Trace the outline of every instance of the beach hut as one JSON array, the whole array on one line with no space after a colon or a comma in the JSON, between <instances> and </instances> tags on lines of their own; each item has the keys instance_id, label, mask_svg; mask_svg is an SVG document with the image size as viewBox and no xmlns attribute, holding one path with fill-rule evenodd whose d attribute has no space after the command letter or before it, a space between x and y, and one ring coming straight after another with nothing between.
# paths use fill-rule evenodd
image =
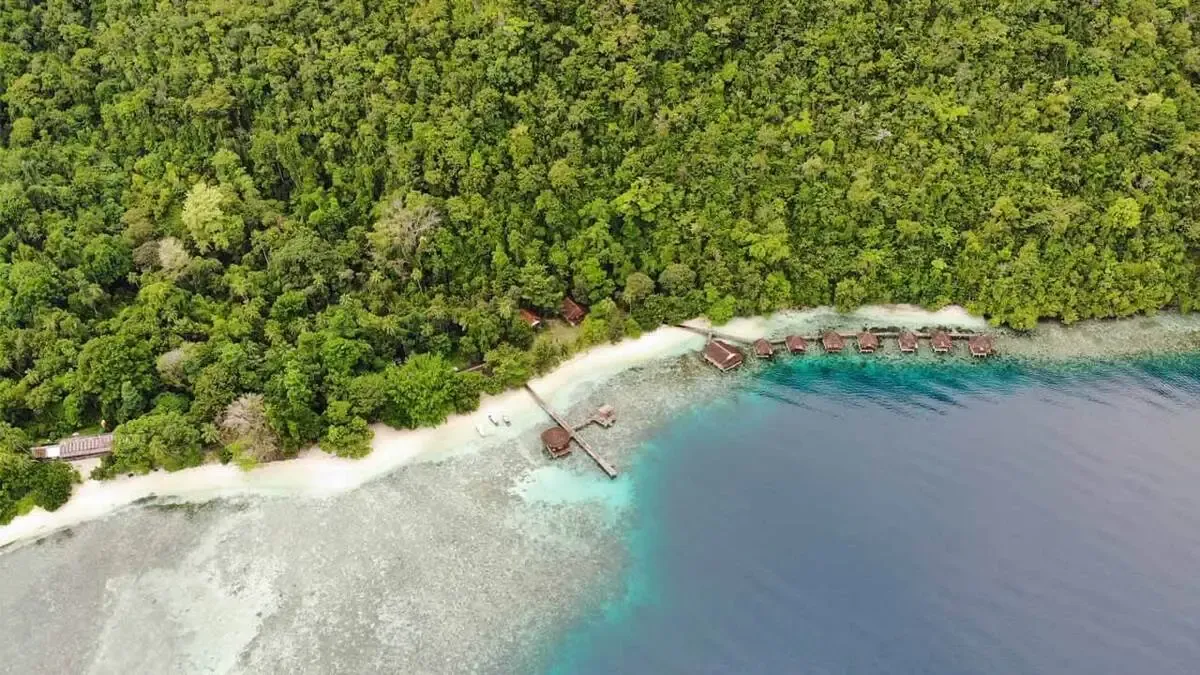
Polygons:
<instances>
[{"instance_id":1,"label":"beach hut","mask_svg":"<svg viewBox=\"0 0 1200 675\"><path fill-rule=\"evenodd\" d=\"M33 447L30 454L36 459L57 459L68 461L87 459L111 454L112 450L113 434L105 434L86 436L74 436L54 444Z\"/></svg>"},{"instance_id":2,"label":"beach hut","mask_svg":"<svg viewBox=\"0 0 1200 675\"><path fill-rule=\"evenodd\" d=\"M768 359L772 358L774 353L772 345L766 339L760 338L753 343L755 356L761 359Z\"/></svg>"},{"instance_id":3,"label":"beach hut","mask_svg":"<svg viewBox=\"0 0 1200 675\"><path fill-rule=\"evenodd\" d=\"M586 316L586 310L572 299L569 297L564 297L561 304L561 313L564 319L573 326L577 326Z\"/></svg>"},{"instance_id":4,"label":"beach hut","mask_svg":"<svg viewBox=\"0 0 1200 675\"><path fill-rule=\"evenodd\" d=\"M612 405L607 404L603 404L596 411L592 418L599 425L606 428L611 426L616 420L616 412Z\"/></svg>"},{"instance_id":5,"label":"beach hut","mask_svg":"<svg viewBox=\"0 0 1200 675\"><path fill-rule=\"evenodd\" d=\"M788 350L793 354L802 354L806 353L808 344L806 339L804 337L797 335L791 335L786 338L786 345Z\"/></svg>"},{"instance_id":6,"label":"beach hut","mask_svg":"<svg viewBox=\"0 0 1200 675\"><path fill-rule=\"evenodd\" d=\"M935 353L946 353L951 351L953 347L953 343L951 337L944 331L939 330L934 332L930 338L931 347Z\"/></svg>"},{"instance_id":7,"label":"beach hut","mask_svg":"<svg viewBox=\"0 0 1200 675\"><path fill-rule=\"evenodd\" d=\"M703 355L706 360L720 371L725 372L736 368L742 364L743 356L741 352L724 341L718 340L711 340L705 347Z\"/></svg>"},{"instance_id":8,"label":"beach hut","mask_svg":"<svg viewBox=\"0 0 1200 675\"><path fill-rule=\"evenodd\" d=\"M980 358L989 356L994 353L992 341L991 337L986 335L977 335L971 337L968 342L970 354L974 357Z\"/></svg>"},{"instance_id":9,"label":"beach hut","mask_svg":"<svg viewBox=\"0 0 1200 675\"><path fill-rule=\"evenodd\" d=\"M857 335L857 343L859 352L868 354L873 353L879 348L880 342L879 337L868 331L863 331Z\"/></svg>"},{"instance_id":10,"label":"beach hut","mask_svg":"<svg viewBox=\"0 0 1200 675\"><path fill-rule=\"evenodd\" d=\"M531 311L526 309L520 309L519 312L520 318L532 328L536 329L540 326L542 322L540 317Z\"/></svg>"},{"instance_id":11,"label":"beach hut","mask_svg":"<svg viewBox=\"0 0 1200 675\"><path fill-rule=\"evenodd\" d=\"M917 353L919 342L917 336L910 331L901 331L898 337L898 344L899 348L902 353Z\"/></svg>"},{"instance_id":12,"label":"beach hut","mask_svg":"<svg viewBox=\"0 0 1200 675\"><path fill-rule=\"evenodd\" d=\"M841 335L833 331L828 331L823 334L821 339L824 350L828 353L840 353L844 347L844 340Z\"/></svg>"},{"instance_id":13,"label":"beach hut","mask_svg":"<svg viewBox=\"0 0 1200 675\"><path fill-rule=\"evenodd\" d=\"M545 450L551 458L560 458L570 454L571 434L558 425L545 430L541 435L541 439Z\"/></svg>"}]
</instances>

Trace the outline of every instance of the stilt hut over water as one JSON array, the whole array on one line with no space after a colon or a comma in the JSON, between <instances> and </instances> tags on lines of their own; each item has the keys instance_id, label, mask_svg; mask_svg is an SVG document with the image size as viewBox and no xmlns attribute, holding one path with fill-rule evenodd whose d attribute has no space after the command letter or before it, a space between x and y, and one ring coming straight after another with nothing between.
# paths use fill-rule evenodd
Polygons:
<instances>
[{"instance_id":1,"label":"stilt hut over water","mask_svg":"<svg viewBox=\"0 0 1200 675\"><path fill-rule=\"evenodd\" d=\"M951 351L953 347L953 342L949 335L944 331L939 330L934 332L931 337L931 347L935 353L947 353Z\"/></svg>"},{"instance_id":2,"label":"stilt hut over water","mask_svg":"<svg viewBox=\"0 0 1200 675\"><path fill-rule=\"evenodd\" d=\"M768 359L772 358L774 353L772 345L766 339L760 338L754 342L754 352L757 357L761 359Z\"/></svg>"},{"instance_id":3,"label":"stilt hut over water","mask_svg":"<svg viewBox=\"0 0 1200 675\"><path fill-rule=\"evenodd\" d=\"M860 353L873 353L879 348L880 342L879 337L868 331L864 331L858 334L857 340L858 349Z\"/></svg>"},{"instance_id":4,"label":"stilt hut over water","mask_svg":"<svg viewBox=\"0 0 1200 675\"><path fill-rule=\"evenodd\" d=\"M520 309L519 312L520 318L532 328L538 328L541 324L541 318L530 310L524 309Z\"/></svg>"},{"instance_id":5,"label":"stilt hut over water","mask_svg":"<svg viewBox=\"0 0 1200 675\"><path fill-rule=\"evenodd\" d=\"M902 353L917 353L919 342L915 334L910 331L902 331L898 337L898 344L899 348Z\"/></svg>"},{"instance_id":6,"label":"stilt hut over water","mask_svg":"<svg viewBox=\"0 0 1200 675\"><path fill-rule=\"evenodd\" d=\"M736 368L743 363L743 355L739 350L721 340L711 340L706 346L703 353L705 359L720 371L725 372Z\"/></svg>"},{"instance_id":7,"label":"stilt hut over water","mask_svg":"<svg viewBox=\"0 0 1200 675\"><path fill-rule=\"evenodd\" d=\"M994 353L992 339L986 335L977 335L971 337L968 342L969 350L972 356L981 358L989 356Z\"/></svg>"},{"instance_id":8,"label":"stilt hut over water","mask_svg":"<svg viewBox=\"0 0 1200 675\"><path fill-rule=\"evenodd\" d=\"M844 340L841 335L833 331L827 331L822 336L822 344L826 352L831 353L840 353L844 347Z\"/></svg>"},{"instance_id":9,"label":"stilt hut over water","mask_svg":"<svg viewBox=\"0 0 1200 675\"><path fill-rule=\"evenodd\" d=\"M571 435L566 430L559 426L555 426L545 430L541 435L544 448L551 458L560 458L570 454Z\"/></svg>"},{"instance_id":10,"label":"stilt hut over water","mask_svg":"<svg viewBox=\"0 0 1200 675\"><path fill-rule=\"evenodd\" d=\"M572 299L569 297L564 297L561 304L561 313L564 319L573 326L577 326L586 316L586 310Z\"/></svg>"},{"instance_id":11,"label":"stilt hut over water","mask_svg":"<svg viewBox=\"0 0 1200 675\"><path fill-rule=\"evenodd\" d=\"M791 335L786 338L786 348L793 354L802 354L806 353L808 344L806 339L804 337L797 335Z\"/></svg>"}]
</instances>

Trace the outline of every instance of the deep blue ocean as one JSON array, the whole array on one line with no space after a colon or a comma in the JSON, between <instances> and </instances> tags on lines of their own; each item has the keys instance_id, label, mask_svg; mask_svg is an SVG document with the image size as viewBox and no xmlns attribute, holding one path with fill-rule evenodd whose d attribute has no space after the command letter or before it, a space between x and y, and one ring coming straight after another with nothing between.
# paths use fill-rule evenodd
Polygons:
<instances>
[{"instance_id":1,"label":"deep blue ocean","mask_svg":"<svg viewBox=\"0 0 1200 675\"><path fill-rule=\"evenodd\" d=\"M786 360L738 377L729 394L673 419L646 446L624 477L635 484L628 544L632 558L620 596L586 614L547 658L544 671L558 675L636 673L973 674L1155 675L1200 674L1200 356L1033 366L1013 360L917 362L848 356Z\"/></svg>"}]
</instances>

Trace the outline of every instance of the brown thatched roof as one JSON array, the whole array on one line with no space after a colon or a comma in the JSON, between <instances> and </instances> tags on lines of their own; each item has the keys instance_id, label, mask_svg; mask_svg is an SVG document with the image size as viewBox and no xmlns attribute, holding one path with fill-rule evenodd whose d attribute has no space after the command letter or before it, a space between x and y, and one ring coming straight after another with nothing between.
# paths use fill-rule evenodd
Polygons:
<instances>
[{"instance_id":1,"label":"brown thatched roof","mask_svg":"<svg viewBox=\"0 0 1200 675\"><path fill-rule=\"evenodd\" d=\"M868 331L862 331L857 337L858 347L860 351L867 352L872 352L879 348L880 342L878 336Z\"/></svg>"},{"instance_id":2,"label":"brown thatched roof","mask_svg":"<svg viewBox=\"0 0 1200 675\"><path fill-rule=\"evenodd\" d=\"M772 344L765 339L760 338L754 342L754 348L756 356L763 358L769 358L774 354Z\"/></svg>"},{"instance_id":3,"label":"brown thatched roof","mask_svg":"<svg viewBox=\"0 0 1200 675\"><path fill-rule=\"evenodd\" d=\"M933 350L939 352L943 352L950 351L953 346L953 342L948 333L939 330L933 333L930 340Z\"/></svg>"},{"instance_id":4,"label":"brown thatched roof","mask_svg":"<svg viewBox=\"0 0 1200 675\"><path fill-rule=\"evenodd\" d=\"M569 297L564 297L561 304L561 313L564 319L572 325L577 325L583 320L586 315L586 310L572 299Z\"/></svg>"},{"instance_id":5,"label":"brown thatched roof","mask_svg":"<svg viewBox=\"0 0 1200 675\"><path fill-rule=\"evenodd\" d=\"M807 341L804 337L797 335L791 335L786 338L786 347L793 353L806 353L808 344Z\"/></svg>"},{"instance_id":6,"label":"brown thatched roof","mask_svg":"<svg viewBox=\"0 0 1200 675\"><path fill-rule=\"evenodd\" d=\"M743 357L740 351L728 344L720 340L712 340L705 346L704 353L704 358L722 371L728 370L738 366L743 362Z\"/></svg>"},{"instance_id":7,"label":"brown thatched roof","mask_svg":"<svg viewBox=\"0 0 1200 675\"><path fill-rule=\"evenodd\" d=\"M902 352L913 352L917 351L919 343L917 336L910 331L902 331L898 337L898 344Z\"/></svg>"},{"instance_id":8,"label":"brown thatched roof","mask_svg":"<svg viewBox=\"0 0 1200 675\"><path fill-rule=\"evenodd\" d=\"M844 340L841 335L833 331L827 331L822 336L822 342L823 346L826 351L841 351L844 347Z\"/></svg>"}]
</instances>

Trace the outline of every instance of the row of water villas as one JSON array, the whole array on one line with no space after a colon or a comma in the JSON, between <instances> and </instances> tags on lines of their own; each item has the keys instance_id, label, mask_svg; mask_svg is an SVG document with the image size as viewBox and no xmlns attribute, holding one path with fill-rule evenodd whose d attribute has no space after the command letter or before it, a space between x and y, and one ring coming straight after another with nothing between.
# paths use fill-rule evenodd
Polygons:
<instances>
[{"instance_id":1,"label":"row of water villas","mask_svg":"<svg viewBox=\"0 0 1200 675\"><path fill-rule=\"evenodd\" d=\"M922 340L927 340L932 351L939 354L945 354L953 350L955 340L965 340L970 354L974 357L983 358L994 354L993 340L987 334L957 333L939 330L928 334L909 331L843 333L827 331L818 336L791 335L777 340L757 339L751 345L752 352L757 358L768 359L774 356L777 345L796 355L807 354L811 343L819 343L824 352L834 354L844 352L848 340L854 340L859 353L870 354L880 349L882 339L896 339L900 352L911 355L918 351ZM721 371L731 370L741 365L744 358L743 352L734 344L745 340L736 337L723 335L715 331L698 329L690 326L681 326L706 335L709 339L703 353L705 359Z\"/></svg>"}]
</instances>

